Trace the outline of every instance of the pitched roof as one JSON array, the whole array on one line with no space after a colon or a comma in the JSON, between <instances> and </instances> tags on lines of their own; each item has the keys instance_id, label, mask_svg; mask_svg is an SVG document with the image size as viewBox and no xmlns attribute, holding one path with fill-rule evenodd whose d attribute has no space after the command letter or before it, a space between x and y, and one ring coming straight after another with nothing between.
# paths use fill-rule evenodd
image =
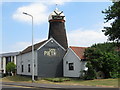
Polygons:
<instances>
[{"instance_id":1,"label":"pitched roof","mask_svg":"<svg viewBox=\"0 0 120 90\"><path fill-rule=\"evenodd\" d=\"M80 59L85 59L84 53L86 48L88 47L78 47L70 46L70 47Z\"/></svg>"},{"instance_id":2,"label":"pitched roof","mask_svg":"<svg viewBox=\"0 0 120 90\"><path fill-rule=\"evenodd\" d=\"M36 44L34 44L34 50L36 50L48 40L45 40ZM32 51L32 46L28 46L27 48L23 50L20 54L28 53L28 52Z\"/></svg>"}]
</instances>

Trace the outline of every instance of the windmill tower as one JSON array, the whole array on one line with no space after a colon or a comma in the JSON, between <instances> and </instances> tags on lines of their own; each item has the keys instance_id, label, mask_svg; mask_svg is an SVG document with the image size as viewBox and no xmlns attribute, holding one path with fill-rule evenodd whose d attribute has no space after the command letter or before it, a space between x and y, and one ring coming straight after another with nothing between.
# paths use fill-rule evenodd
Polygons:
<instances>
[{"instance_id":1,"label":"windmill tower","mask_svg":"<svg viewBox=\"0 0 120 90\"><path fill-rule=\"evenodd\" d=\"M57 7L49 16L49 20L48 18L49 22L49 32L48 39L51 37L55 39L58 43L66 49L68 48L67 38L66 34L65 23L65 17L63 13L63 11L59 11Z\"/></svg>"}]
</instances>

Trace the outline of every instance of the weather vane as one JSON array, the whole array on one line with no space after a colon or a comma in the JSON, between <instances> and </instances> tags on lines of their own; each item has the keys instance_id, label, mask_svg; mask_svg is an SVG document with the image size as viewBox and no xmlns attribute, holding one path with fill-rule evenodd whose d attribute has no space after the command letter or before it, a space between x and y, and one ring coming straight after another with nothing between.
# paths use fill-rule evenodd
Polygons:
<instances>
[{"instance_id":1,"label":"weather vane","mask_svg":"<svg viewBox=\"0 0 120 90\"><path fill-rule=\"evenodd\" d=\"M58 3L56 3L56 10L58 6Z\"/></svg>"}]
</instances>

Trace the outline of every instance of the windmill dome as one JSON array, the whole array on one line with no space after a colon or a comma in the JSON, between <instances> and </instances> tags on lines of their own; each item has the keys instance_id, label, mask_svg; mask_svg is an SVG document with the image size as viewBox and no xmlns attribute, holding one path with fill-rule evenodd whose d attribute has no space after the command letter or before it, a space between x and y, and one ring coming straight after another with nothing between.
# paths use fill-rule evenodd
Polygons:
<instances>
[{"instance_id":1,"label":"windmill dome","mask_svg":"<svg viewBox=\"0 0 120 90\"><path fill-rule=\"evenodd\" d=\"M59 11L57 7L49 16L48 20L53 20L53 16L65 17L65 14L64 16L63 11ZM65 20L65 18L62 19Z\"/></svg>"}]
</instances>

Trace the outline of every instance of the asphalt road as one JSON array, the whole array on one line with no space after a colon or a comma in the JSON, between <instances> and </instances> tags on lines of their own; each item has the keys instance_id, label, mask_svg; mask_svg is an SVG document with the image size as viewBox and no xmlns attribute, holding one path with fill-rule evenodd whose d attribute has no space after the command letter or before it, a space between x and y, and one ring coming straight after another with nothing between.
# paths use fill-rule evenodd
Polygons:
<instances>
[{"instance_id":1,"label":"asphalt road","mask_svg":"<svg viewBox=\"0 0 120 90\"><path fill-rule=\"evenodd\" d=\"M58 88L54 89L56 88L51 89L47 88L40 88L28 87L24 86L10 85L2 85L2 90L120 90L117 88L76 88L78 89L74 88L69 89L71 88L68 89L66 88Z\"/></svg>"},{"instance_id":2,"label":"asphalt road","mask_svg":"<svg viewBox=\"0 0 120 90\"><path fill-rule=\"evenodd\" d=\"M29 87L22 86L10 85L2 85L2 90L54 90L52 89L39 88Z\"/></svg>"}]
</instances>

